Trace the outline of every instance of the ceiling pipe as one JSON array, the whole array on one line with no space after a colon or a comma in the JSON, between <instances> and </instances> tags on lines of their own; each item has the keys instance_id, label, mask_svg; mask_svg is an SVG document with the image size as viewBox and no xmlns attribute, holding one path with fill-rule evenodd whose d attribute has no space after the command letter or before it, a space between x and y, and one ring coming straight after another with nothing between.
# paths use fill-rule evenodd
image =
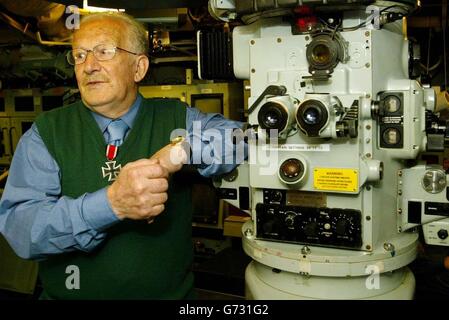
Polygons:
<instances>
[{"instance_id":1,"label":"ceiling pipe","mask_svg":"<svg viewBox=\"0 0 449 320\"><path fill-rule=\"evenodd\" d=\"M35 34L25 33L25 34L41 44L53 46L56 45L71 45L68 41L70 38L71 31L66 28L64 19L65 5L55 3L42 0L21 1L11 0L0 0L0 4L10 12L23 17L33 17L37 19L37 26L39 31ZM4 14L8 24L22 32L27 29L28 24L22 27L20 23L16 21L5 13ZM53 40L55 41L47 41L42 39L42 35Z\"/></svg>"},{"instance_id":2,"label":"ceiling pipe","mask_svg":"<svg viewBox=\"0 0 449 320\"><path fill-rule=\"evenodd\" d=\"M40 32L38 31L34 33L28 30L28 29L29 24L28 23L24 26L20 23L18 22L8 15L2 12L0 12L0 19L23 34L42 45L53 46L59 45L62 46L71 46L71 42L50 41L46 41L42 39Z\"/></svg>"}]
</instances>

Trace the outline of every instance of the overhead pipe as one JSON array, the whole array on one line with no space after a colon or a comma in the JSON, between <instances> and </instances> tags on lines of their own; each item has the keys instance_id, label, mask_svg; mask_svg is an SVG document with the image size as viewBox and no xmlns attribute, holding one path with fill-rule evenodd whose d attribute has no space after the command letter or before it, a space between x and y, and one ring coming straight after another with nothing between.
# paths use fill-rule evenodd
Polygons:
<instances>
[{"instance_id":1,"label":"overhead pipe","mask_svg":"<svg viewBox=\"0 0 449 320\"><path fill-rule=\"evenodd\" d=\"M70 43L63 40L69 40L71 31L66 28L64 19L65 5L50 2L42 0L23 1L9 0L0 0L0 4L4 6L9 12L25 17L32 17L36 18L38 22L37 25L39 31L35 34L31 32L26 32L28 28L28 23L24 26L5 13L2 13L3 20L29 37L43 45L53 46L56 45L70 45ZM51 38L60 41L49 41L43 40L41 34Z\"/></svg>"},{"instance_id":2,"label":"overhead pipe","mask_svg":"<svg viewBox=\"0 0 449 320\"><path fill-rule=\"evenodd\" d=\"M16 29L33 40L39 43L39 44L51 46L58 45L62 45L69 46L72 44L69 42L52 41L48 41L42 40L42 38L40 32L38 31L34 33L28 30L29 25L28 23L24 26L8 15L2 12L0 12L0 19L12 27Z\"/></svg>"}]
</instances>

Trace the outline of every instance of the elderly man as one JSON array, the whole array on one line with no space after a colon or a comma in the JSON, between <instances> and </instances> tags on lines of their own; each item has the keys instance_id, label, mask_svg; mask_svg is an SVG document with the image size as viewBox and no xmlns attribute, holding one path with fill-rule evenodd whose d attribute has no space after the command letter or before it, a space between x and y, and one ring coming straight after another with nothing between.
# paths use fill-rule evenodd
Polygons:
<instances>
[{"instance_id":1,"label":"elderly man","mask_svg":"<svg viewBox=\"0 0 449 320\"><path fill-rule=\"evenodd\" d=\"M144 28L129 16L122 14L95 14L85 18L73 36L72 50L67 60L74 65L82 101L42 114L20 141L10 169L10 174L0 206L0 230L17 254L23 258L40 260L40 277L44 290L42 298L55 299L172 299L191 298L193 291L191 227L191 202L188 182L180 180L175 173L182 167L172 159L172 148L179 147L169 143L172 130L180 128L192 134L193 121L200 121L203 130L213 127L223 132L230 128L241 128L241 123L228 120L217 114L205 114L172 100L147 100L138 94L138 82L143 79L149 67L146 51L148 47ZM205 176L231 171L235 164L202 164L198 170ZM185 154L181 148L178 152L182 158Z\"/></svg>"}]
</instances>

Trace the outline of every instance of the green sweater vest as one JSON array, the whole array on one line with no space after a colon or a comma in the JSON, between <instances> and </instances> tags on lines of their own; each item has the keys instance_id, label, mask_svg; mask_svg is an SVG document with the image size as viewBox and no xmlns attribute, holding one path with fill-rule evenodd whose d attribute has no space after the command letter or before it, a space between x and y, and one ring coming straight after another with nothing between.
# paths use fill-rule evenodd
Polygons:
<instances>
[{"instance_id":1,"label":"green sweater vest","mask_svg":"<svg viewBox=\"0 0 449 320\"><path fill-rule=\"evenodd\" d=\"M91 253L78 251L52 256L39 264L40 276L44 289L43 297L54 299L183 299L190 293L193 287L193 275L190 268L193 260L191 233L191 195L189 185L175 174L170 178L168 199L165 211L150 225L145 221L123 220L107 230L108 238ZM107 179L103 177L102 172L106 159L105 153L106 147L102 133L90 112L82 103L77 103L42 114L35 121L43 141L60 168L62 195L74 198L96 191L108 185ZM185 128L185 106L174 100L158 99L148 100L144 99L131 130L126 139L119 149L116 159L123 167L127 162L149 157L162 147L169 143L171 131L178 128ZM71 274L66 272L67 267L75 264L79 269L80 289L70 289L66 288L66 280Z\"/></svg>"}]
</instances>

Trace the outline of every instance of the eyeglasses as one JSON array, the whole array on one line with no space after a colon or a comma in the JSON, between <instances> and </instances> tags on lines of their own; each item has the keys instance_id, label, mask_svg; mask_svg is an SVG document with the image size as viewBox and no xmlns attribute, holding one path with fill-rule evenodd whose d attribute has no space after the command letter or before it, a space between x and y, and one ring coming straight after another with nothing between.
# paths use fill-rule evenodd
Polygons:
<instances>
[{"instance_id":1,"label":"eyeglasses","mask_svg":"<svg viewBox=\"0 0 449 320\"><path fill-rule=\"evenodd\" d=\"M66 54L67 60L70 65L79 65L85 62L86 59L89 52L92 52L95 58L99 61L105 61L113 59L117 51L120 50L134 55L138 55L138 53L135 53L116 46L105 44L100 44L89 50L79 48L70 51Z\"/></svg>"}]
</instances>

